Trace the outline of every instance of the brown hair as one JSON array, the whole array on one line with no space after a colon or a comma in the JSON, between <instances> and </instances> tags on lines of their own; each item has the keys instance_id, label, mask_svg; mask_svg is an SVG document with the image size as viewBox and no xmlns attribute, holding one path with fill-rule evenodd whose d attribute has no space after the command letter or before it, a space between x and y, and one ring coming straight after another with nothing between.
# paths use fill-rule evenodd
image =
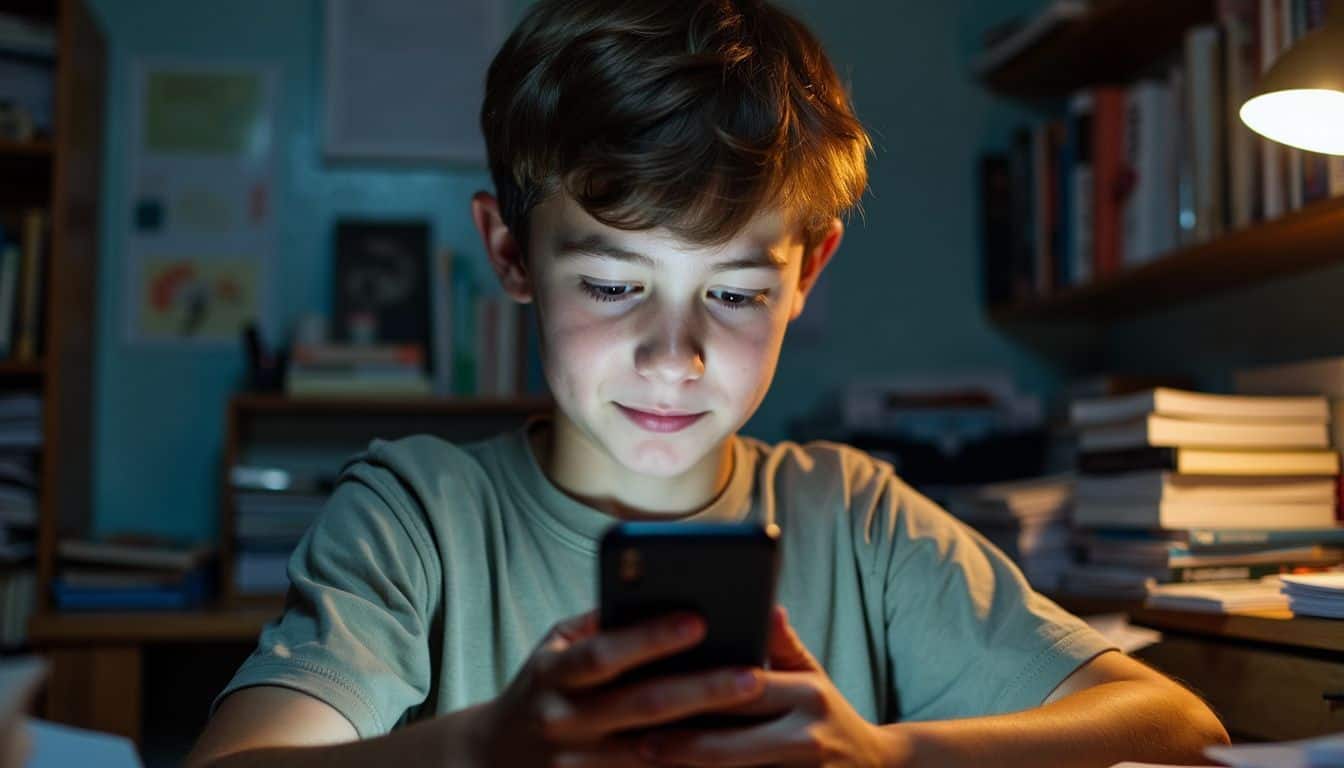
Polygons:
<instances>
[{"instance_id":1,"label":"brown hair","mask_svg":"<svg viewBox=\"0 0 1344 768\"><path fill-rule=\"evenodd\" d=\"M481 122L503 219L526 249L528 214L555 190L564 189L595 219L626 231L665 227L680 237L700 244L719 244L733 237L758 211L775 206L794 216L809 247L817 242L833 218L856 205L866 185L866 156L872 145L819 41L798 20L760 0L539 0L498 52L488 72Z\"/></svg>"}]
</instances>

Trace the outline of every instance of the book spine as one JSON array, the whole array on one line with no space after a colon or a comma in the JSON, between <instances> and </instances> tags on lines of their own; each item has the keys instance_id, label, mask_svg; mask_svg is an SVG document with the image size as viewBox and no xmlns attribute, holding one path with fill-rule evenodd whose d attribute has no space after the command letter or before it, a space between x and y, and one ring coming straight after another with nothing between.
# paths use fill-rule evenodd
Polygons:
<instances>
[{"instance_id":1,"label":"book spine","mask_svg":"<svg viewBox=\"0 0 1344 768\"><path fill-rule=\"evenodd\" d=\"M1069 123L1070 144L1072 148L1069 191L1071 219L1068 226L1071 237L1069 248L1070 267L1069 274L1071 284L1086 284L1092 280L1093 255L1093 171L1092 142L1093 104L1091 94L1085 92L1073 98Z\"/></svg>"},{"instance_id":2,"label":"book spine","mask_svg":"<svg viewBox=\"0 0 1344 768\"><path fill-rule=\"evenodd\" d=\"M1299 152L1302 166L1302 199L1304 205L1331 197L1330 172L1330 156L1314 152ZM1326 18L1325 0L1296 0L1299 5L1300 29L1298 35L1300 37L1323 26Z\"/></svg>"},{"instance_id":3,"label":"book spine","mask_svg":"<svg viewBox=\"0 0 1344 768\"><path fill-rule=\"evenodd\" d=\"M1169 89L1164 83L1144 81L1131 88L1126 99L1127 118L1125 128L1126 157L1134 187L1123 207L1122 222L1123 263L1127 266L1145 263L1168 251L1173 246L1170 237L1175 231L1170 224L1174 204L1169 198L1172 156L1167 132L1172 120Z\"/></svg>"},{"instance_id":4,"label":"book spine","mask_svg":"<svg viewBox=\"0 0 1344 768\"><path fill-rule=\"evenodd\" d=\"M431 347L432 390L436 395L445 396L453 393L454 351L453 309L454 289L452 279L453 251L445 247L434 256L433 283L431 292L433 329Z\"/></svg>"},{"instance_id":5,"label":"book spine","mask_svg":"<svg viewBox=\"0 0 1344 768\"><path fill-rule=\"evenodd\" d=\"M1344 527L1317 529L1235 529L1193 528L1186 532L1191 554L1204 554L1239 548L1285 548L1315 545L1344 545Z\"/></svg>"},{"instance_id":6,"label":"book spine","mask_svg":"<svg viewBox=\"0 0 1344 768\"><path fill-rule=\"evenodd\" d=\"M1290 573L1302 568L1309 569L1319 568L1319 563L1265 563L1236 566L1204 566L1174 567L1169 569L1168 582L1189 583L1259 579L1268 576Z\"/></svg>"},{"instance_id":7,"label":"book spine","mask_svg":"<svg viewBox=\"0 0 1344 768\"><path fill-rule=\"evenodd\" d=\"M1285 147L1283 153L1287 192L1287 211L1298 211L1303 204L1304 153L1300 150L1290 147ZM1279 55L1286 53L1301 34L1302 0L1281 0L1279 7L1282 17L1279 26L1280 40Z\"/></svg>"},{"instance_id":8,"label":"book spine","mask_svg":"<svg viewBox=\"0 0 1344 768\"><path fill-rule=\"evenodd\" d=\"M20 314L18 321L15 357L21 360L32 360L38 357L38 327L41 302L40 292L42 263L45 251L46 229L46 215L40 210L29 210L24 215L20 298Z\"/></svg>"},{"instance_id":9,"label":"book spine","mask_svg":"<svg viewBox=\"0 0 1344 768\"><path fill-rule=\"evenodd\" d=\"M1221 62L1219 30L1215 26L1203 26L1190 30L1186 39L1186 71L1190 93L1188 104L1192 138L1194 143L1193 167L1194 171L1195 239L1201 243L1221 234L1225 228L1224 184L1222 171L1223 139Z\"/></svg>"},{"instance_id":10,"label":"book spine","mask_svg":"<svg viewBox=\"0 0 1344 768\"><path fill-rule=\"evenodd\" d=\"M1224 70L1226 78L1226 122L1229 127L1228 143L1229 226L1234 229L1245 228L1263 218L1258 137L1239 117L1241 107L1254 92L1260 79L1259 0L1222 0L1219 13L1224 39Z\"/></svg>"},{"instance_id":11,"label":"book spine","mask_svg":"<svg viewBox=\"0 0 1344 768\"><path fill-rule=\"evenodd\" d=\"M1051 248L1054 269L1053 276L1053 287L1058 290L1076 283L1072 273L1074 261L1070 252L1074 214L1072 208L1073 200L1071 186L1073 155L1077 154L1070 144L1069 120L1061 119L1052 122L1050 128L1051 150L1051 177L1053 222Z\"/></svg>"},{"instance_id":12,"label":"book spine","mask_svg":"<svg viewBox=\"0 0 1344 768\"><path fill-rule=\"evenodd\" d=\"M10 245L0 248L0 359L10 358L14 350L14 319L17 312L16 301L18 290L20 264L22 257L18 246Z\"/></svg>"},{"instance_id":13,"label":"book spine","mask_svg":"<svg viewBox=\"0 0 1344 768\"><path fill-rule=\"evenodd\" d=\"M1344 156L1330 156L1327 161L1328 165L1328 175L1329 197L1335 197L1344 196Z\"/></svg>"},{"instance_id":14,"label":"book spine","mask_svg":"<svg viewBox=\"0 0 1344 768\"><path fill-rule=\"evenodd\" d=\"M1287 203L1284 192L1283 147L1275 142L1263 138L1260 142L1261 153L1264 217L1271 220L1282 216L1285 212ZM1278 56L1280 44L1279 28L1281 21L1280 5L1285 0L1260 0L1260 70L1262 75L1268 70Z\"/></svg>"},{"instance_id":15,"label":"book spine","mask_svg":"<svg viewBox=\"0 0 1344 768\"><path fill-rule=\"evenodd\" d=\"M1146 470L1176 471L1178 462L1177 448L1151 447L1130 450L1084 453L1079 456L1079 470L1087 474L1116 474Z\"/></svg>"},{"instance_id":16,"label":"book spine","mask_svg":"<svg viewBox=\"0 0 1344 768\"><path fill-rule=\"evenodd\" d=\"M1115 87L1101 87L1094 92L1093 152L1094 162L1094 274L1103 277L1117 273L1121 267L1122 251L1120 216L1124 198L1128 191L1124 182L1124 143L1125 97L1122 89Z\"/></svg>"}]
</instances>

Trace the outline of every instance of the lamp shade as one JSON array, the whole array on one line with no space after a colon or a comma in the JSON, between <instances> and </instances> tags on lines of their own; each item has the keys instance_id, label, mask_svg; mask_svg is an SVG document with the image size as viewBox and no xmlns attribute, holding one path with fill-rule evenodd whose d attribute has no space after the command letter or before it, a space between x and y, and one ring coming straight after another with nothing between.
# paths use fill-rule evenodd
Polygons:
<instances>
[{"instance_id":1,"label":"lamp shade","mask_svg":"<svg viewBox=\"0 0 1344 768\"><path fill-rule=\"evenodd\" d=\"M1301 149L1328 154L1344 155L1344 20L1341 13L1334 12L1326 25L1304 36L1277 59L1261 80L1257 93L1241 107L1240 116L1243 122L1254 131L1275 141Z\"/></svg>"}]
</instances>

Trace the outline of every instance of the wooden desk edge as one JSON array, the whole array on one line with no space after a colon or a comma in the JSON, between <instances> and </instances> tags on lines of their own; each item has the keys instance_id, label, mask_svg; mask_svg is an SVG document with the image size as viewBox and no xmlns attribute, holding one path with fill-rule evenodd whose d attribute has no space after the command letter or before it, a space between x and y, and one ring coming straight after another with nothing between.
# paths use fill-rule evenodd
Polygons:
<instances>
[{"instance_id":1,"label":"wooden desk edge","mask_svg":"<svg viewBox=\"0 0 1344 768\"><path fill-rule=\"evenodd\" d=\"M1129 612L1131 621L1136 624L1161 631L1252 641L1267 644L1344 653L1344 621L1310 617L1293 617L1285 612L1264 612L1249 614L1219 614L1137 608Z\"/></svg>"},{"instance_id":2,"label":"wooden desk edge","mask_svg":"<svg viewBox=\"0 0 1344 768\"><path fill-rule=\"evenodd\" d=\"M258 608L254 609L189 611L176 612L37 613L29 624L29 642L38 647L85 645L105 645L111 643L139 644L161 642L255 641L265 624L279 615L279 608Z\"/></svg>"}]
</instances>

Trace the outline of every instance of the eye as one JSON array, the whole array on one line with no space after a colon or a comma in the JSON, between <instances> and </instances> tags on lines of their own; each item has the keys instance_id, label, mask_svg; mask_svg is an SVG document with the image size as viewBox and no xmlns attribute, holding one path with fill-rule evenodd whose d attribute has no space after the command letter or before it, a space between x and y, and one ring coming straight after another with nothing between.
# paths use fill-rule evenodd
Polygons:
<instances>
[{"instance_id":1,"label":"eye","mask_svg":"<svg viewBox=\"0 0 1344 768\"><path fill-rule=\"evenodd\" d=\"M767 291L748 291L717 289L713 289L708 292L709 297L729 308L751 308L765 306Z\"/></svg>"},{"instance_id":2,"label":"eye","mask_svg":"<svg viewBox=\"0 0 1344 768\"><path fill-rule=\"evenodd\" d=\"M634 284L616 283L597 283L584 279L579 282L583 291L596 300L607 302L618 301L642 291L642 287Z\"/></svg>"}]
</instances>

